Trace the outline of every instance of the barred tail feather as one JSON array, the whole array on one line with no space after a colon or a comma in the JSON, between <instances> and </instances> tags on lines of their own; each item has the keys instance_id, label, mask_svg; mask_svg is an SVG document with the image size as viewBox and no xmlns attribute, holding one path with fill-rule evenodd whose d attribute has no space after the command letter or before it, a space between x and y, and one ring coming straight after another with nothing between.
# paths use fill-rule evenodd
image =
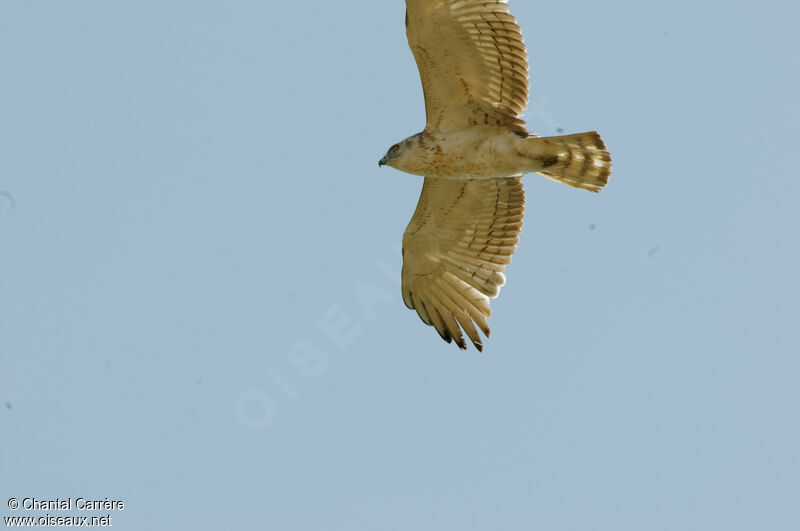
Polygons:
<instances>
[{"instance_id":1,"label":"barred tail feather","mask_svg":"<svg viewBox=\"0 0 800 531\"><path fill-rule=\"evenodd\" d=\"M557 158L547 170L538 172L544 176L570 186L595 192L599 192L607 183L611 171L612 161L604 143L597 132L587 132L576 134L532 139L539 142L544 141L556 149L558 153Z\"/></svg>"}]
</instances>

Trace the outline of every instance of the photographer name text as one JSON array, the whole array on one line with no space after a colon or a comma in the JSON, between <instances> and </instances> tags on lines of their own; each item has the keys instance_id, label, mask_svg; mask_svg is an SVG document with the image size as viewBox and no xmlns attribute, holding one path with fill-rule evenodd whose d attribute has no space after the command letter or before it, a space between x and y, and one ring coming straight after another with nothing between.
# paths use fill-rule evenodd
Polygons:
<instances>
[{"instance_id":1,"label":"photographer name text","mask_svg":"<svg viewBox=\"0 0 800 531\"><path fill-rule=\"evenodd\" d=\"M92 499L80 497L75 498L69 497L65 498L47 499L40 499L31 497L27 497L18 501L15 499L9 500L9 507L14 510L21 509L28 511L69 511L73 510L84 511L120 511L124 510L125 506L124 502L120 500L111 500L107 498L101 499Z\"/></svg>"}]
</instances>

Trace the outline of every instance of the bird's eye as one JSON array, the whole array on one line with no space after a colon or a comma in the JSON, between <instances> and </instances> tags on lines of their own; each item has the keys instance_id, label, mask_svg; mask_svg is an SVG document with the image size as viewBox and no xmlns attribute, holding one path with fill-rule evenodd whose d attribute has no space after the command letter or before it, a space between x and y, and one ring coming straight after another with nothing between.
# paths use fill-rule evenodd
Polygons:
<instances>
[{"instance_id":1,"label":"bird's eye","mask_svg":"<svg viewBox=\"0 0 800 531\"><path fill-rule=\"evenodd\" d=\"M399 145L394 145L393 147L392 145L391 152L393 153L397 152L399 148Z\"/></svg>"}]
</instances>

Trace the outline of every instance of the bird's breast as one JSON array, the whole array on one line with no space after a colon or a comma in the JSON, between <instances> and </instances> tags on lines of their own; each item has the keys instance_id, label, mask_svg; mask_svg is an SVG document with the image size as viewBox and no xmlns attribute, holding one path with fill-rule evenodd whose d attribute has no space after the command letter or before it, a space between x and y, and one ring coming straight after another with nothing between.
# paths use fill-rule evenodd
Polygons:
<instances>
[{"instance_id":1,"label":"bird's breast","mask_svg":"<svg viewBox=\"0 0 800 531\"><path fill-rule=\"evenodd\" d=\"M504 177L518 175L528 160L521 156L516 148L519 138L515 133L503 128L487 127L449 133L424 133L418 137L416 143L400 169L409 173L435 178L458 179L474 179Z\"/></svg>"}]
</instances>

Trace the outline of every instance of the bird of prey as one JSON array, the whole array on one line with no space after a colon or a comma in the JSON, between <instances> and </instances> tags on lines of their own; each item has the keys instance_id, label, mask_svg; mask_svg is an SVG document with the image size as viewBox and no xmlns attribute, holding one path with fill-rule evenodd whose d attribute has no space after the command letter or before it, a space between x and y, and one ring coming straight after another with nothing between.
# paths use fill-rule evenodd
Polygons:
<instances>
[{"instance_id":1,"label":"bird of prey","mask_svg":"<svg viewBox=\"0 0 800 531\"><path fill-rule=\"evenodd\" d=\"M406 29L408 41L418 67L424 95L427 122L424 130L391 146L379 163L405 172L425 177L419 202L403 238L402 296L406 305L417 312L422 321L433 326L444 340L466 350L462 330L480 352L484 344L475 326L488 338L489 299L496 297L505 280L503 272L516 248L523 221L524 194L521 175L533 172L574 187L598 193L610 176L611 159L600 136L595 132L540 138L528 132L521 117L528 103L528 57L519 26L509 12L505 0L406 0Z\"/></svg>"}]
</instances>

